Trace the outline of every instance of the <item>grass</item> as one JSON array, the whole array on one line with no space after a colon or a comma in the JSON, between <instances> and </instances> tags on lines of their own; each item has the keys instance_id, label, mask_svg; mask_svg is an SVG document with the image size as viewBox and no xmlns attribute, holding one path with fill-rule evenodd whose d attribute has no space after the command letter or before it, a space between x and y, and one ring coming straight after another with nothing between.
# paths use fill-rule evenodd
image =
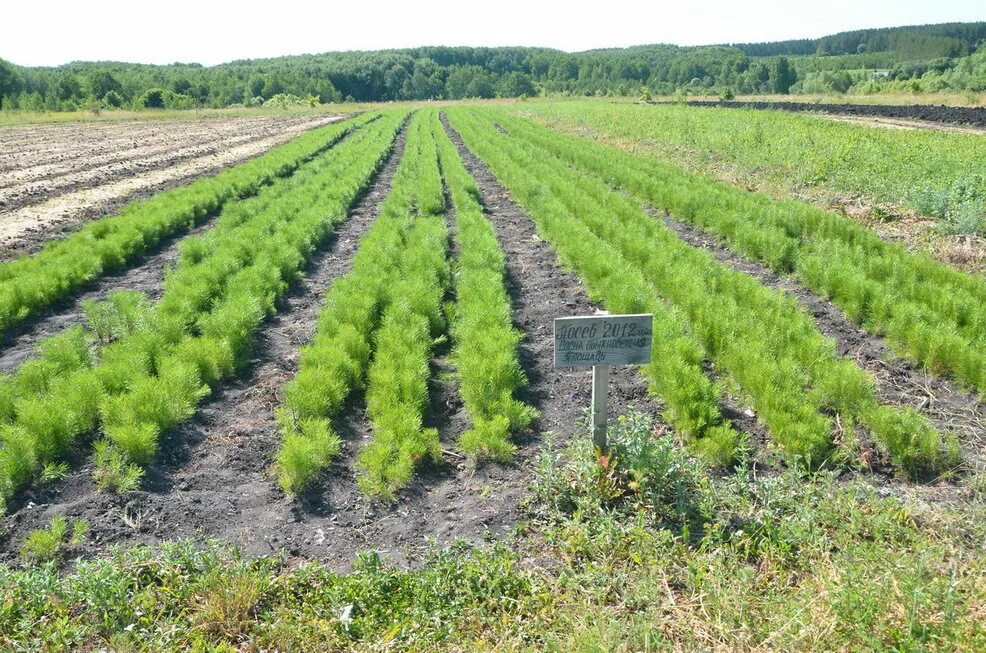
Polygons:
<instances>
[{"instance_id":1,"label":"grass","mask_svg":"<svg viewBox=\"0 0 986 653\"><path fill-rule=\"evenodd\" d=\"M294 115L298 114L309 115L354 111L353 105L333 104L313 108L305 107L274 108L270 107L207 109L171 110L163 109L129 110L103 109L97 112L86 110L60 112L44 111L8 110L0 111L0 126L7 126L60 123L181 120L222 120L241 117L256 116Z\"/></svg>"},{"instance_id":2,"label":"grass","mask_svg":"<svg viewBox=\"0 0 986 653\"><path fill-rule=\"evenodd\" d=\"M647 106L590 102L524 104L523 111L565 125L567 130L586 130L600 137L617 139L665 161L703 171L711 163L723 164L757 177L771 180L792 191L802 187L819 187L873 201L914 208L914 192L925 188L944 189L963 179L973 184L981 205L986 199L986 182L982 175L979 153L986 142L986 135L920 130L876 129L807 115L749 109L690 107L678 105Z\"/></svg>"},{"instance_id":3,"label":"grass","mask_svg":"<svg viewBox=\"0 0 986 653\"><path fill-rule=\"evenodd\" d=\"M226 544L167 543L158 549L115 550L105 558L80 561L64 572L54 563L0 567L0 646L11 649L271 650L432 651L884 650L973 651L986 647L982 616L986 601L986 567L980 546L986 532L983 503L960 498L927 504L892 486L879 492L863 480L841 480L827 472L805 477L792 470L765 478L744 467L728 477L709 474L642 415L630 414L610 425L614 454L605 462L592 456L589 434L580 432L566 449L545 448L536 472L527 521L505 541L480 547L453 543L415 571L391 567L375 551L357 555L351 570L341 574L316 562L290 563L275 555L247 560Z\"/></svg>"}]
</instances>

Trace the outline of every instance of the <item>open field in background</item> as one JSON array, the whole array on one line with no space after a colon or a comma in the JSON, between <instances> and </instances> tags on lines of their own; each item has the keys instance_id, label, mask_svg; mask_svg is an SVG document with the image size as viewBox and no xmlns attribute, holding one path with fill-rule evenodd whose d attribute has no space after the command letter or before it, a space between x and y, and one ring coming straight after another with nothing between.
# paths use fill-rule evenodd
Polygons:
<instances>
[{"instance_id":1,"label":"open field in background","mask_svg":"<svg viewBox=\"0 0 986 653\"><path fill-rule=\"evenodd\" d=\"M966 270L981 271L986 262L986 182L981 163L986 134L948 133L932 130L890 130L829 120L823 117L746 109L726 109L670 105L650 106L599 103L562 102L518 105L522 114L539 116L564 130L608 143L741 186L784 198L792 195L849 215L878 232Z\"/></svg>"},{"instance_id":2,"label":"open field in background","mask_svg":"<svg viewBox=\"0 0 986 653\"><path fill-rule=\"evenodd\" d=\"M735 101L748 102L802 102L817 103L873 105L936 105L981 107L986 106L986 93L978 92L967 92L965 93L905 93L853 94L824 93L818 94L740 94L735 97ZM705 101L719 101L720 97L716 95L705 95L697 94L683 96L686 100ZM656 101L676 101L682 99L682 96L656 96L652 97Z\"/></svg>"},{"instance_id":3,"label":"open field in background","mask_svg":"<svg viewBox=\"0 0 986 653\"><path fill-rule=\"evenodd\" d=\"M0 112L0 125L5 126L56 123L111 123L131 121L192 120L223 120L232 118L292 115L303 116L312 116L327 113L347 113L362 108L354 105L329 104L312 107L300 107L276 108L254 107L249 108L191 109L117 110L54 112L46 112L11 110Z\"/></svg>"},{"instance_id":4,"label":"open field in background","mask_svg":"<svg viewBox=\"0 0 986 653\"><path fill-rule=\"evenodd\" d=\"M920 252L924 240L889 243L873 214L896 223L913 219L921 201L942 213L921 221L944 242L940 227L986 196L978 166L984 136L871 128L800 115L584 100L388 105L339 119L327 115L0 126L0 197L29 209L35 197L132 179L135 170L174 171L241 138L250 144L297 137L241 164L176 176L173 188L63 234L31 235L17 260L0 261L0 580L0 646L16 649L129 648L489 650L831 649L979 650L986 646L986 480L986 283L970 261L937 262ZM552 319L598 311L655 313L652 364L614 370L611 385L612 452L591 452L582 421L591 394L588 371L551 367ZM176 129L187 145L171 154L167 145ZM39 157L33 143L43 136L51 154Z\"/></svg>"}]
</instances>

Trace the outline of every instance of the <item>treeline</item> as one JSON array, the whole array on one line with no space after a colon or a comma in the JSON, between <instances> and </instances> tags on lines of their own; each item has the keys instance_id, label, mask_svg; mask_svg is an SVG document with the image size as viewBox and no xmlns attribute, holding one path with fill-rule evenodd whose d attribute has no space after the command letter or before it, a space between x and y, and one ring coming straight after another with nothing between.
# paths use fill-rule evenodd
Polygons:
<instances>
[{"instance_id":1,"label":"treeline","mask_svg":"<svg viewBox=\"0 0 986 653\"><path fill-rule=\"evenodd\" d=\"M850 32L816 40L733 46L685 47L658 45L569 53L543 48L424 47L400 50L345 52L238 61L211 67L179 63L163 66L105 62L76 62L57 67L22 67L0 60L0 108L55 111L100 108L184 108L306 104L337 102L516 97L543 95L596 95L743 94L901 90L986 90L986 46L973 50L986 34L986 22ZM818 56L821 45L826 52L847 54Z\"/></svg>"},{"instance_id":2,"label":"treeline","mask_svg":"<svg viewBox=\"0 0 986 653\"><path fill-rule=\"evenodd\" d=\"M831 55L882 52L892 51L904 59L932 59L941 57L954 58L971 54L986 38L986 22L975 22L868 29L843 32L815 39L801 39L775 42L732 44L748 56L763 57L776 56Z\"/></svg>"},{"instance_id":3,"label":"treeline","mask_svg":"<svg viewBox=\"0 0 986 653\"><path fill-rule=\"evenodd\" d=\"M233 62L210 68L191 63L156 66L108 62L74 63L52 68L23 68L0 62L0 95L6 108L51 111L99 108L175 108L249 106L278 103L452 99L535 96L541 94L601 95L639 95L644 87L654 94L670 94L682 89L736 88L736 92L786 92L798 79L793 67L784 57L757 61L730 47L688 48L673 46L645 46L618 50L603 50L572 54L537 48L499 48L435 47L373 52L344 52Z\"/></svg>"}]
</instances>

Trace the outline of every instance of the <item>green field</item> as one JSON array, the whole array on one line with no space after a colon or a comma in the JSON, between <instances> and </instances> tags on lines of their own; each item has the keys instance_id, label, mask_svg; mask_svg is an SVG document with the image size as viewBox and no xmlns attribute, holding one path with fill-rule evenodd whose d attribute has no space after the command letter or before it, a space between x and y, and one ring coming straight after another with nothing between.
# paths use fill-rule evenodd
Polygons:
<instances>
[{"instance_id":1,"label":"green field","mask_svg":"<svg viewBox=\"0 0 986 653\"><path fill-rule=\"evenodd\" d=\"M982 219L986 192L980 163L984 135L885 129L780 113L587 101L385 106L312 130L245 163L137 201L0 266L0 647L11 650L979 650L986 647L986 527L983 443L986 433L986 280L892 241L852 216L794 196L807 188L932 215L940 232ZM593 451L583 412L589 398L588 372L551 367L552 318L596 312L654 314L651 364L614 371L609 448Z\"/></svg>"}]
</instances>

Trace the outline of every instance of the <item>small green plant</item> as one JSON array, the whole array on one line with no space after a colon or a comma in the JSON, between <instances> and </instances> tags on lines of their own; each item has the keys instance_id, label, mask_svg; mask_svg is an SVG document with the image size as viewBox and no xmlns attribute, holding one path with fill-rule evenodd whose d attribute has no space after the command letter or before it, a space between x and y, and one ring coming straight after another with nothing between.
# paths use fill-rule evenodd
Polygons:
<instances>
[{"instance_id":1,"label":"small green plant","mask_svg":"<svg viewBox=\"0 0 986 653\"><path fill-rule=\"evenodd\" d=\"M142 292L121 290L110 293L105 301L86 300L81 304L88 324L99 340L106 342L129 335L138 328L146 324L150 316L150 305Z\"/></svg>"},{"instance_id":2,"label":"small green plant","mask_svg":"<svg viewBox=\"0 0 986 653\"><path fill-rule=\"evenodd\" d=\"M93 473L93 478L98 489L124 495L139 489L145 471L140 467L129 462L121 451L106 440L98 440L94 445L94 461L96 469Z\"/></svg>"},{"instance_id":3,"label":"small green plant","mask_svg":"<svg viewBox=\"0 0 986 653\"><path fill-rule=\"evenodd\" d=\"M939 223L938 230L945 235L970 235L981 236L986 235L986 210L979 202L968 202L948 211Z\"/></svg>"},{"instance_id":4,"label":"small green plant","mask_svg":"<svg viewBox=\"0 0 986 653\"><path fill-rule=\"evenodd\" d=\"M236 641L247 633L256 620L258 606L270 581L244 568L236 568L231 571L222 569L217 569L202 578L192 603L190 618L195 627L203 632L209 640L215 642Z\"/></svg>"},{"instance_id":5,"label":"small green plant","mask_svg":"<svg viewBox=\"0 0 986 653\"><path fill-rule=\"evenodd\" d=\"M49 528L35 529L29 533L22 544L20 551L21 558L28 562L46 562L55 560L62 556L66 550L74 548L81 544L88 529L87 521L80 519L71 520L71 529L69 520L63 516L57 516L52 518Z\"/></svg>"}]
</instances>

